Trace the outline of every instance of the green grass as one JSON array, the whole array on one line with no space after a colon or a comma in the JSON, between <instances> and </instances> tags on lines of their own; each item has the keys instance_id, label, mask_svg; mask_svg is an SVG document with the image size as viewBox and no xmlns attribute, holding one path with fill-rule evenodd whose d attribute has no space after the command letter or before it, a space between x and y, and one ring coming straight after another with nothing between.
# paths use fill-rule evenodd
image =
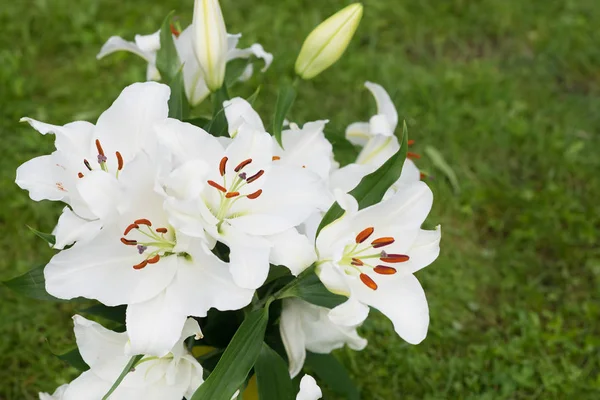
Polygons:
<instances>
[{"instance_id":1,"label":"green grass","mask_svg":"<svg viewBox=\"0 0 600 400\"><path fill-rule=\"evenodd\" d=\"M462 190L456 195L440 173L428 181L437 198L429 222L443 225L442 254L436 263L418 274L430 301L431 321L429 337L418 347L407 345L394 335L389 322L382 317L371 318L361 330L371 343L363 352L340 352L366 399L566 399L600 399L600 255L597 232L600 228L600 156L600 2L594 0L564 1L476 0L402 1L365 0L365 15L356 37L341 62L315 80L303 84L291 116L295 121L328 118L336 128L368 117L373 110L372 99L362 87L363 80L376 81L390 90L419 152L428 144L439 149L458 175ZM184 22L190 21L192 1L52 0L9 1L0 8L0 152L0 280L8 279L49 258L51 251L26 228L26 224L50 232L61 207L52 203L34 204L14 183L14 169L27 159L51 151L53 143L17 121L24 115L59 124L80 118L94 121L125 85L144 78L144 62L131 55L119 55L97 62L94 55L109 35L153 32L170 9L177 9ZM68 349L73 341L70 317L77 306L40 302L22 298L0 288L0 399L35 399L39 390L50 391L74 375L49 352ZM303 38L317 22L348 2L225 0L223 6L230 32L244 31L243 44L259 41L276 56L274 66L263 76L257 76L251 83L264 85L257 105L267 121L272 112L278 78L288 73ZM433 171L425 157L417 162L423 169ZM254 87L244 86L239 93L250 94Z\"/></svg>"}]
</instances>

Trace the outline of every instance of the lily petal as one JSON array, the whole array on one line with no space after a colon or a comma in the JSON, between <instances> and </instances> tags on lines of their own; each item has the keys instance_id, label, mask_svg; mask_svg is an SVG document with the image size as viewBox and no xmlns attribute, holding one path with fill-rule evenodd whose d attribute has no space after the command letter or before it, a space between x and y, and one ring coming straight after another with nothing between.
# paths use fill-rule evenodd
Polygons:
<instances>
[{"instance_id":1,"label":"lily petal","mask_svg":"<svg viewBox=\"0 0 600 400\"><path fill-rule=\"evenodd\" d=\"M398 124L398 115L395 107L389 95L381 85L366 81L365 86L372 94L376 100L377 106L378 114L384 116L390 129L389 131L383 131L371 130L371 134L377 134L392 135Z\"/></svg>"},{"instance_id":2,"label":"lily petal","mask_svg":"<svg viewBox=\"0 0 600 400\"><path fill-rule=\"evenodd\" d=\"M270 253L270 262L275 265L283 265L290 269L291 273L296 276L315 262L317 258L314 248L307 236L301 234L294 228L293 228L276 235L268 236L267 239L271 242L273 246Z\"/></svg>"}]
</instances>

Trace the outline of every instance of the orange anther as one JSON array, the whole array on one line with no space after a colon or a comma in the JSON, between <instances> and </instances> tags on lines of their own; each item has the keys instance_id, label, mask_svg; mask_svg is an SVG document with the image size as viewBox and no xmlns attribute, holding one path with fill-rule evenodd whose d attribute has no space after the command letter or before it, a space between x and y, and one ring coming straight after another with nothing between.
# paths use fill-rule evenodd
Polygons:
<instances>
[{"instance_id":1,"label":"orange anther","mask_svg":"<svg viewBox=\"0 0 600 400\"><path fill-rule=\"evenodd\" d=\"M207 183L211 186L217 189L222 192L227 192L227 189L215 182L211 180L208 180Z\"/></svg>"},{"instance_id":2,"label":"orange anther","mask_svg":"<svg viewBox=\"0 0 600 400\"><path fill-rule=\"evenodd\" d=\"M356 237L356 243L361 243L368 239L374 231L374 228L372 227L368 227L359 233Z\"/></svg>"},{"instance_id":3,"label":"orange anther","mask_svg":"<svg viewBox=\"0 0 600 400\"><path fill-rule=\"evenodd\" d=\"M392 275L396 273L397 271L395 268L381 265L379 265L374 268L374 272L384 275Z\"/></svg>"},{"instance_id":4,"label":"orange anther","mask_svg":"<svg viewBox=\"0 0 600 400\"><path fill-rule=\"evenodd\" d=\"M359 277L360 277L361 281L368 287L373 290L375 290L379 287L378 286L374 280L367 275L363 273L361 273Z\"/></svg>"},{"instance_id":5,"label":"orange anther","mask_svg":"<svg viewBox=\"0 0 600 400\"><path fill-rule=\"evenodd\" d=\"M391 244L395 241L393 237L384 237L376 239L371 243L373 247L374 248L378 248L386 246Z\"/></svg>"},{"instance_id":6,"label":"orange anther","mask_svg":"<svg viewBox=\"0 0 600 400\"><path fill-rule=\"evenodd\" d=\"M255 192L248 195L246 197L250 199L255 199L261 195L262 191L262 189L260 189Z\"/></svg>"}]
</instances>

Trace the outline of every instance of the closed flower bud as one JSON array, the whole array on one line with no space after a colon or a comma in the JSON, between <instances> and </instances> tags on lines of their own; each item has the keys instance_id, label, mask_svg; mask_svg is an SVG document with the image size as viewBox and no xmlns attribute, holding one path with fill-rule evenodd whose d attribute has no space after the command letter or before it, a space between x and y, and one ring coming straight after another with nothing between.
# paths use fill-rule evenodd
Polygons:
<instances>
[{"instance_id":1,"label":"closed flower bud","mask_svg":"<svg viewBox=\"0 0 600 400\"><path fill-rule=\"evenodd\" d=\"M220 6L218 0L195 0L193 20L193 47L195 55L204 74L205 81L209 89L214 92L222 86L224 81L228 49L226 28Z\"/></svg>"},{"instance_id":2,"label":"closed flower bud","mask_svg":"<svg viewBox=\"0 0 600 400\"><path fill-rule=\"evenodd\" d=\"M363 14L363 7L361 3L354 3L339 11L324 21L311 32L304 42L295 65L295 71L302 79L311 79L336 62L341 56L346 49L358 26Z\"/></svg>"}]
</instances>

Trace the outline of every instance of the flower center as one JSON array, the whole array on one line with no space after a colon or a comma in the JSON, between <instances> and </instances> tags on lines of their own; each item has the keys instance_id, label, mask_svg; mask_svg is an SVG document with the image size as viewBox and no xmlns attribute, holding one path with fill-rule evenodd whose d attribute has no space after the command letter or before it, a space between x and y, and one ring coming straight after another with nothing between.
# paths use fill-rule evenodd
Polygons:
<instances>
[{"instance_id":1,"label":"flower center","mask_svg":"<svg viewBox=\"0 0 600 400\"><path fill-rule=\"evenodd\" d=\"M377 250L383 247L389 246L395 242L394 237L380 237L368 242L368 240L374 233L374 227L367 227L356 236L354 244L347 245L344 250L343 256L339 264L343 267L346 273L350 275L358 276L362 283L373 290L377 290L378 286L369 273L373 272L380 275L394 275L397 271L395 268L387 264L393 264L409 261L409 256L401 254L390 254L383 250ZM374 264L371 260L375 260Z\"/></svg>"},{"instance_id":2,"label":"flower center","mask_svg":"<svg viewBox=\"0 0 600 400\"><path fill-rule=\"evenodd\" d=\"M149 264L155 264L163 257L171 256L175 254L185 256L185 253L178 254L173 251L176 244L176 237L167 237L168 229L164 227L153 229L151 221L147 219L137 219L125 229L123 236L120 240L124 245L136 247L139 254L146 254L145 259L132 267L137 270L142 269ZM143 240L128 239L127 236L134 231L149 239Z\"/></svg>"},{"instance_id":3,"label":"flower center","mask_svg":"<svg viewBox=\"0 0 600 400\"><path fill-rule=\"evenodd\" d=\"M259 197L262 193L262 189L255 190L248 194L245 186L256 181L263 176L264 172L262 169L250 176L243 170L252 163L252 159L246 159L239 163L233 170L234 175L226 173L226 168L229 157L223 157L219 164L219 172L222 178L222 185L212 180L208 180L207 183L218 191L220 198L219 204L213 212L216 218L222 222L228 215L233 205L242 198L253 200Z\"/></svg>"},{"instance_id":4,"label":"flower center","mask_svg":"<svg viewBox=\"0 0 600 400\"><path fill-rule=\"evenodd\" d=\"M105 154L100 141L96 138L95 143L98 153L97 157L97 161L101 169L106 172L109 172L107 164L108 157ZM124 163L122 156L119 151L116 151L115 154L117 161L117 166L116 177L118 178L120 171L123 169ZM88 160L84 158L83 162L88 171L92 171L93 168ZM84 175L82 172L78 172L78 177L83 179Z\"/></svg>"}]
</instances>

